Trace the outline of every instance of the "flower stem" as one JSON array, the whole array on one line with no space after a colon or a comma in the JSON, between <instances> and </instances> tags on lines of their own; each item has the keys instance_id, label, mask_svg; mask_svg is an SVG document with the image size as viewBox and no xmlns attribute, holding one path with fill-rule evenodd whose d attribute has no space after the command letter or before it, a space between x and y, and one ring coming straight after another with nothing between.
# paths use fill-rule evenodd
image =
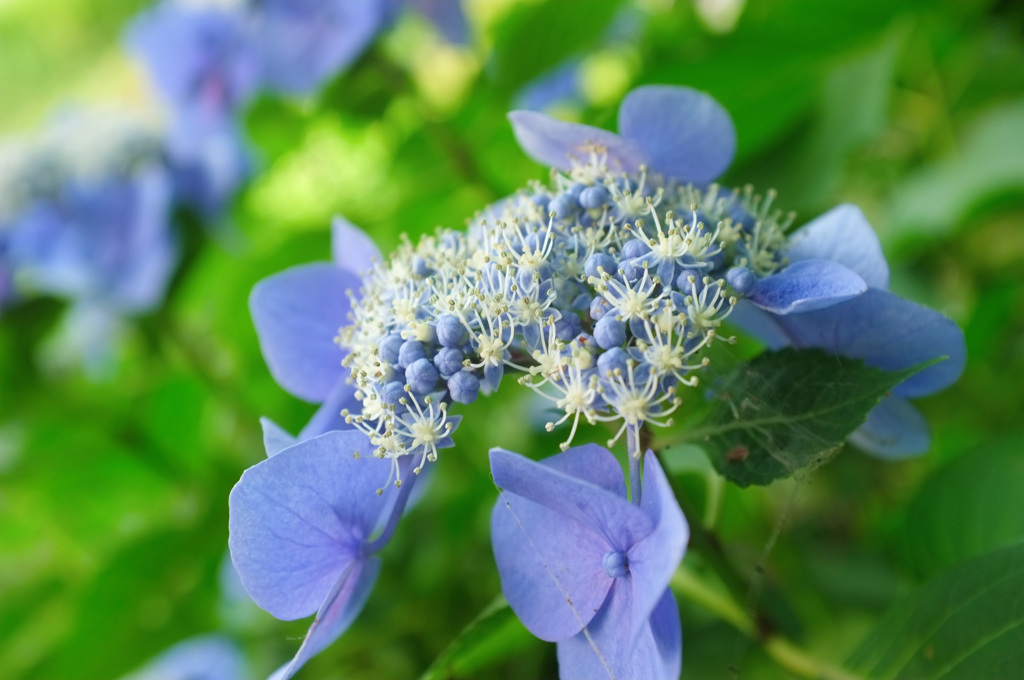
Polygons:
<instances>
[{"instance_id":1,"label":"flower stem","mask_svg":"<svg viewBox=\"0 0 1024 680\"><path fill-rule=\"evenodd\" d=\"M631 499L634 505L640 506L642 492L641 481L641 472L643 465L643 450L640 444L639 426L635 424L629 424L626 431L630 479Z\"/></svg>"},{"instance_id":2,"label":"flower stem","mask_svg":"<svg viewBox=\"0 0 1024 680\"><path fill-rule=\"evenodd\" d=\"M780 666L797 676L815 680L865 680L860 676L815 658L808 652L782 636L772 633L764 635L746 611L726 594L710 586L684 565L680 567L672 578L670 585L675 593L713 613L762 646L766 654Z\"/></svg>"}]
</instances>

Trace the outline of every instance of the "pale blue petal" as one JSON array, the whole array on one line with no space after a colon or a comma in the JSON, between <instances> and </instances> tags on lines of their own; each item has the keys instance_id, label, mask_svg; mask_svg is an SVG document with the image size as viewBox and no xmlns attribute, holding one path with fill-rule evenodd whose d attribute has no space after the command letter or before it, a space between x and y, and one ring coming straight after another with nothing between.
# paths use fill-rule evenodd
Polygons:
<instances>
[{"instance_id":1,"label":"pale blue petal","mask_svg":"<svg viewBox=\"0 0 1024 680\"><path fill-rule=\"evenodd\" d=\"M632 629L637 636L666 591L670 580L683 558L689 538L689 530L687 522L665 475L653 452L648 451L645 457L641 508L656 522L654 531L635 545L627 554L633 586Z\"/></svg>"},{"instance_id":2,"label":"pale blue petal","mask_svg":"<svg viewBox=\"0 0 1024 680\"><path fill-rule=\"evenodd\" d=\"M728 318L728 323L733 325L742 331L756 338L765 344L770 350L778 350L790 346L791 340L779 323L779 317L760 309L747 300L739 299Z\"/></svg>"},{"instance_id":3,"label":"pale blue petal","mask_svg":"<svg viewBox=\"0 0 1024 680\"><path fill-rule=\"evenodd\" d=\"M601 605L612 582L602 566L603 555L611 549L608 543L588 527L554 511L507 491L502 493L492 512L491 529L493 549L505 597L521 621L535 636L548 641L562 640L578 633Z\"/></svg>"},{"instance_id":4,"label":"pale blue petal","mask_svg":"<svg viewBox=\"0 0 1024 680\"><path fill-rule=\"evenodd\" d=\"M505 450L497 448L490 450L492 476L496 485L509 492L523 497L580 523L604 538L609 545L621 552L625 552L654 529L654 522L649 516L624 498L585 478L577 478L557 469L548 462L563 457L570 458L589 455L580 447L555 456L542 464ZM606 467L608 457L618 466L609 451L593 446L591 458L596 468Z\"/></svg>"},{"instance_id":5,"label":"pale blue petal","mask_svg":"<svg viewBox=\"0 0 1024 680\"><path fill-rule=\"evenodd\" d=\"M885 370L900 370L944 356L949 358L921 371L894 388L893 393L905 397L925 396L947 387L958 379L966 365L966 346L963 332L956 323L940 313L904 299L888 291L870 289L865 293L839 305L806 314L792 315L778 318L797 347L820 347L840 355L861 359L871 366Z\"/></svg>"},{"instance_id":6,"label":"pale blue petal","mask_svg":"<svg viewBox=\"0 0 1024 680\"><path fill-rule=\"evenodd\" d=\"M260 422L263 434L263 438L266 454L269 457L273 456L285 449L297 443L298 439L286 431L269 418L265 417L261 417Z\"/></svg>"},{"instance_id":7,"label":"pale blue petal","mask_svg":"<svg viewBox=\"0 0 1024 680\"><path fill-rule=\"evenodd\" d=\"M532 158L539 163L566 171L572 169L572 159L587 163L593 147L599 147L607 153L608 169L614 172L636 172L648 159L645 151L635 144L613 133L596 127L559 120L538 112L521 110L509 112L508 117L512 124L515 136L521 148Z\"/></svg>"},{"instance_id":8,"label":"pale blue petal","mask_svg":"<svg viewBox=\"0 0 1024 680\"><path fill-rule=\"evenodd\" d=\"M355 274L361 276L371 269L375 260L381 260L381 255L379 249L366 232L354 225L346 219L340 215L333 218L331 228L331 238L332 260L339 267Z\"/></svg>"},{"instance_id":9,"label":"pale blue petal","mask_svg":"<svg viewBox=\"0 0 1024 680\"><path fill-rule=\"evenodd\" d=\"M877 235L860 209L853 204L843 204L818 217L794 233L790 238L787 246L786 255L791 262L810 259L822 259L835 261L858 273L870 287L887 289L889 284L889 269Z\"/></svg>"},{"instance_id":10,"label":"pale blue petal","mask_svg":"<svg viewBox=\"0 0 1024 680\"><path fill-rule=\"evenodd\" d=\"M710 182L722 174L732 161L736 147L736 132L729 113L714 99L705 93L686 87L662 85L650 85L636 88L625 97L619 109L619 130L621 135L644 150L653 169L682 181L702 184Z\"/></svg>"},{"instance_id":11,"label":"pale blue petal","mask_svg":"<svg viewBox=\"0 0 1024 680\"><path fill-rule=\"evenodd\" d=\"M754 304L764 310L781 315L812 311L831 306L854 297L867 290L867 285L858 274L839 263L829 260L802 260L791 264L780 272L757 281L753 289L746 297Z\"/></svg>"},{"instance_id":12,"label":"pale blue petal","mask_svg":"<svg viewBox=\"0 0 1024 680\"><path fill-rule=\"evenodd\" d=\"M860 449L884 460L897 461L918 456L927 452L931 444L930 430L927 422L917 409L904 399L893 395L886 398L870 412L865 423L849 437L849 441Z\"/></svg>"},{"instance_id":13,"label":"pale blue petal","mask_svg":"<svg viewBox=\"0 0 1024 680\"><path fill-rule=\"evenodd\" d=\"M631 587L628 576L616 580L604 605L588 626L590 640L582 633L558 643L559 680L593 680L603 678L613 678L653 680L678 680L681 671L682 639L678 610L674 598L669 590L665 590L659 599L650 620L645 622L640 633L630 630L630 613L632 609Z\"/></svg>"},{"instance_id":14,"label":"pale blue petal","mask_svg":"<svg viewBox=\"0 0 1024 680\"><path fill-rule=\"evenodd\" d=\"M371 593L379 574L380 562L378 558L373 557L366 559L357 559L339 579L326 598L307 634L297 654L287 667L273 676L275 680L287 680L295 675L307 661L337 640L340 636L351 624L362 610Z\"/></svg>"},{"instance_id":15,"label":"pale blue petal","mask_svg":"<svg viewBox=\"0 0 1024 680\"><path fill-rule=\"evenodd\" d=\"M121 679L124 680L245 680L250 677L247 671L244 657L237 645L228 638L222 635L210 634L187 639L176 644L137 671Z\"/></svg>"},{"instance_id":16,"label":"pale blue petal","mask_svg":"<svg viewBox=\"0 0 1024 680\"><path fill-rule=\"evenodd\" d=\"M334 431L292 446L248 469L230 493L229 544L232 561L247 592L263 608L280 619L302 618L317 610L378 523L389 502L374 492L386 484L391 463L373 458L370 441L358 431Z\"/></svg>"},{"instance_id":17,"label":"pale blue petal","mask_svg":"<svg viewBox=\"0 0 1024 680\"><path fill-rule=\"evenodd\" d=\"M263 355L274 378L282 387L297 397L314 402L322 402L346 372L340 364L345 354L334 341L340 327L346 324L350 305L346 291L358 289L359 281L354 275L328 263L314 263L294 267L262 280L254 286L249 299L249 305Z\"/></svg>"},{"instance_id":18,"label":"pale blue petal","mask_svg":"<svg viewBox=\"0 0 1024 680\"><path fill-rule=\"evenodd\" d=\"M360 413L362 409L361 403L355 396L355 388L347 383L344 379L340 379L335 385L324 401L304 428L299 432L298 439L305 440L333 430L344 430L353 429L341 414L342 410L347 409L355 413Z\"/></svg>"}]
</instances>

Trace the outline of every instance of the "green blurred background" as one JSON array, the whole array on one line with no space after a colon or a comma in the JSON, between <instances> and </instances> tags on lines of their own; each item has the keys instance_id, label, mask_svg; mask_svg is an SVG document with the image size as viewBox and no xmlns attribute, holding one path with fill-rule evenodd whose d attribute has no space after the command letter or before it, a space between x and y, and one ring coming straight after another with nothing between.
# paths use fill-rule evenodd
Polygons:
<instances>
[{"instance_id":1,"label":"green blurred background","mask_svg":"<svg viewBox=\"0 0 1024 680\"><path fill-rule=\"evenodd\" d=\"M853 652L895 601L960 562L1024 539L1024 6L1016 2L901 0L723 2L578 0L550 2L465 0L475 39L469 47L448 46L422 20L406 16L317 97L302 101L262 98L246 122L262 169L234 205L232 230L209 236L186 216L181 222L186 254L165 305L136 323L117 372L99 381L40 362L38 349L58 319L62 303L38 298L6 311L0 322L0 674L8 679L95 680L120 677L169 645L197 633L224 630L246 649L254 677L263 677L292 655L309 622L280 623L243 599L224 577L228 491L245 468L263 459L259 415L297 431L314 411L277 388L260 357L245 301L254 282L289 265L328 258L328 219L339 211L369 232L384 251L439 225L458 227L474 212L546 172L519 152L505 118L522 87L567 58L581 58L579 98L556 106L553 113L613 129L618 100L637 83L679 83L708 91L732 113L740 136L737 158L723 183L778 189L778 205L799 211L798 224L845 200L860 205L882 238L896 292L952 316L967 332L968 369L956 386L918 403L933 427L934 446L922 459L888 465L850 449L805 480L746 490L728 486L714 517L689 517L707 523L740 573L749 576L777 530L763 583L750 593L781 620L786 635L816 657L839 664ZM510 382L500 394L467 407L455 449L444 451L425 499L405 520L384 557L383 575L363 614L339 642L306 666L302 678L406 678L418 676L500 591L487 536L490 509L496 497L484 454L494 444L539 456L555 452L558 436L544 434L527 393ZM120 31L145 2L129 0L0 0L0 135L28 134L65 102L118 102L149 112L158 111L139 68L121 49ZM684 678L741 677L790 678L761 648L698 605L683 599ZM452 677L555 677L554 650L507 617L482 643L468 645L449 667ZM679 463L675 480L697 509L720 487L702 466ZM605 29L627 4L637 25L623 38ZM699 572L706 565L694 551L688 558Z\"/></svg>"}]
</instances>

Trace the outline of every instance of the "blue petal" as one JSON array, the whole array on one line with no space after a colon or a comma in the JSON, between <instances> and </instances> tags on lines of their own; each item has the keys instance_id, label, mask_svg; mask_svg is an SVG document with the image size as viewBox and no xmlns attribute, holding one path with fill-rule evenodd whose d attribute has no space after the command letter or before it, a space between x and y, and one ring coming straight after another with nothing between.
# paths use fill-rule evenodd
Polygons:
<instances>
[{"instance_id":1,"label":"blue petal","mask_svg":"<svg viewBox=\"0 0 1024 680\"><path fill-rule=\"evenodd\" d=\"M245 658L237 645L225 636L210 634L187 639L176 644L143 667L121 680L244 680L250 676L246 669Z\"/></svg>"},{"instance_id":2,"label":"blue petal","mask_svg":"<svg viewBox=\"0 0 1024 680\"><path fill-rule=\"evenodd\" d=\"M285 389L297 397L314 402L323 401L343 376L342 360L346 354L333 342L339 328L346 323L350 305L345 291L358 288L359 281L354 275L327 263L315 263L291 268L262 280L254 286L249 299L250 309L264 358L273 377Z\"/></svg>"},{"instance_id":3,"label":"blue petal","mask_svg":"<svg viewBox=\"0 0 1024 680\"><path fill-rule=\"evenodd\" d=\"M835 261L858 273L871 288L887 289L889 284L889 269L877 235L860 209L853 204L843 204L818 217L798 230L790 237L786 252L788 259L792 262L810 259L822 259Z\"/></svg>"},{"instance_id":4,"label":"blue petal","mask_svg":"<svg viewBox=\"0 0 1024 680\"><path fill-rule=\"evenodd\" d=\"M372 268L374 261L381 258L380 252L376 245L363 230L354 225L342 216L338 215L333 218L331 226L331 240L332 260L336 265L357 275L361 276Z\"/></svg>"},{"instance_id":5,"label":"blue petal","mask_svg":"<svg viewBox=\"0 0 1024 680\"><path fill-rule=\"evenodd\" d=\"M653 452L648 451L645 458L641 508L656 522L654 531L635 545L628 553L629 566L633 586L632 629L635 636L639 633L664 595L670 580L683 558L689 538L689 527L667 479Z\"/></svg>"},{"instance_id":6,"label":"blue petal","mask_svg":"<svg viewBox=\"0 0 1024 680\"><path fill-rule=\"evenodd\" d=\"M495 448L490 453L492 476L496 485L509 492L525 498L588 527L603 538L613 548L620 552L626 552L638 541L651 533L655 524L648 515L624 498L585 478L575 477L556 469L550 464L541 464L506 450ZM600 447L592 446L572 449L551 459L589 457L595 469L606 469L611 464L618 466L610 452Z\"/></svg>"},{"instance_id":7,"label":"blue petal","mask_svg":"<svg viewBox=\"0 0 1024 680\"><path fill-rule=\"evenodd\" d=\"M380 562L378 558L371 557L367 559L357 559L343 574L327 596L296 655L287 667L273 676L274 680L287 680L295 675L308 660L333 643L348 628L364 607L375 584L380 570Z\"/></svg>"},{"instance_id":8,"label":"blue petal","mask_svg":"<svg viewBox=\"0 0 1024 680\"><path fill-rule=\"evenodd\" d=\"M247 470L230 494L229 543L232 561L247 592L262 607L280 619L302 618L317 610L378 523L389 502L375 493L387 480L391 463L371 457L372 446L366 436L354 431L334 431L290 447Z\"/></svg>"},{"instance_id":9,"label":"blue petal","mask_svg":"<svg viewBox=\"0 0 1024 680\"><path fill-rule=\"evenodd\" d=\"M291 0L269 0L259 4L258 24L264 79L268 87L292 94L306 94L312 92L355 60L383 26L383 3L379 0L317 0L302 2Z\"/></svg>"},{"instance_id":10,"label":"blue petal","mask_svg":"<svg viewBox=\"0 0 1024 680\"><path fill-rule=\"evenodd\" d=\"M791 264L779 273L767 277L758 281L747 298L758 307L775 314L783 315L811 311L834 305L863 293L867 288L863 279L857 274L841 264L828 260L804 260Z\"/></svg>"},{"instance_id":11,"label":"blue petal","mask_svg":"<svg viewBox=\"0 0 1024 680\"><path fill-rule=\"evenodd\" d=\"M639 632L630 630L630 613L632 609L632 595L628 576L616 580L603 607L588 625L589 639L582 633L558 643L559 680L592 680L596 678L623 678L651 680L678 680L681 670L682 640L678 609L670 590L665 590L660 597L650 619Z\"/></svg>"},{"instance_id":12,"label":"blue petal","mask_svg":"<svg viewBox=\"0 0 1024 680\"><path fill-rule=\"evenodd\" d=\"M641 147L646 153L653 169L682 181L702 184L712 181L724 172L731 162L736 150L736 132L728 112L714 99L705 93L686 87L659 85L637 87L625 97L619 111L619 130L623 137Z\"/></svg>"},{"instance_id":13,"label":"blue petal","mask_svg":"<svg viewBox=\"0 0 1024 680\"><path fill-rule=\"evenodd\" d=\"M508 117L512 124L515 136L521 148L532 158L541 164L568 171L572 168L572 160L587 161L594 146L599 147L607 152L608 169L614 172L636 172L647 160L646 153L635 144L611 132L591 126L558 120L538 112L520 110L509 112Z\"/></svg>"},{"instance_id":14,"label":"blue petal","mask_svg":"<svg viewBox=\"0 0 1024 680\"><path fill-rule=\"evenodd\" d=\"M337 382L322 404L311 419L298 435L298 440L305 440L333 430L347 430L352 429L352 425L347 424L341 412L346 409L358 414L362 409L361 403L355 396L355 388L342 379Z\"/></svg>"},{"instance_id":15,"label":"blue petal","mask_svg":"<svg viewBox=\"0 0 1024 680\"><path fill-rule=\"evenodd\" d=\"M504 491L493 509L491 523L492 545L505 597L522 622L535 636L548 641L562 640L577 634L600 607L612 583L602 564L602 556L611 549L606 541L587 526L510 492Z\"/></svg>"},{"instance_id":16,"label":"blue petal","mask_svg":"<svg viewBox=\"0 0 1024 680\"><path fill-rule=\"evenodd\" d=\"M940 313L904 299L888 291L870 289L865 293L845 303L810 313L779 317L778 321L784 327L796 346L824 348L840 355L861 359L871 366L885 370L900 370L944 356L949 358L916 374L893 389L894 394L905 397L925 396L947 387L958 379L966 365L966 346L963 332L956 323Z\"/></svg>"},{"instance_id":17,"label":"blue petal","mask_svg":"<svg viewBox=\"0 0 1024 680\"><path fill-rule=\"evenodd\" d=\"M408 0L412 5L432 22L444 38L453 44L467 44L469 35L469 28L459 0Z\"/></svg>"},{"instance_id":18,"label":"blue petal","mask_svg":"<svg viewBox=\"0 0 1024 680\"><path fill-rule=\"evenodd\" d=\"M294 445L298 442L299 439L290 434L270 419L266 417L260 417L260 423L262 428L265 450L268 457L274 456L281 451Z\"/></svg>"},{"instance_id":19,"label":"blue petal","mask_svg":"<svg viewBox=\"0 0 1024 680\"><path fill-rule=\"evenodd\" d=\"M790 346L791 340L779 323L780 318L755 306L747 300L740 299L733 309L728 318L728 323L735 326L742 331L756 338L765 344L770 350L778 350Z\"/></svg>"},{"instance_id":20,"label":"blue petal","mask_svg":"<svg viewBox=\"0 0 1024 680\"><path fill-rule=\"evenodd\" d=\"M906 400L896 396L889 396L870 412L866 422L850 436L849 441L862 450L884 460L897 461L918 456L927 452L931 443L930 429L924 417Z\"/></svg>"}]
</instances>

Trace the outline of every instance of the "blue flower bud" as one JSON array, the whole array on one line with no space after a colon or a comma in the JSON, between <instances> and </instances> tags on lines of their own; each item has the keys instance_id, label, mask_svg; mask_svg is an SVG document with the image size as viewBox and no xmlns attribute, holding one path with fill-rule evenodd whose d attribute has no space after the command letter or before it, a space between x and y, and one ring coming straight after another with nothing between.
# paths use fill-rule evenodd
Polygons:
<instances>
[{"instance_id":1,"label":"blue flower bud","mask_svg":"<svg viewBox=\"0 0 1024 680\"><path fill-rule=\"evenodd\" d=\"M398 380L387 383L384 387L381 394L383 402L392 406L398 406L400 400L405 394L404 383Z\"/></svg>"},{"instance_id":2,"label":"blue flower bud","mask_svg":"<svg viewBox=\"0 0 1024 680\"><path fill-rule=\"evenodd\" d=\"M602 185L589 186L581 192L579 198L579 202L581 206L587 209L595 209L600 208L607 204L611 197L607 188Z\"/></svg>"},{"instance_id":3,"label":"blue flower bud","mask_svg":"<svg viewBox=\"0 0 1024 680\"><path fill-rule=\"evenodd\" d=\"M439 374L437 369L427 358L420 358L407 367L405 373L406 381L414 393L421 394L426 394L433 391L439 378Z\"/></svg>"},{"instance_id":4,"label":"blue flower bud","mask_svg":"<svg viewBox=\"0 0 1024 680\"><path fill-rule=\"evenodd\" d=\"M399 348L398 364L403 368L407 368L417 361L426 357L424 346L419 340L405 340Z\"/></svg>"},{"instance_id":5,"label":"blue flower bud","mask_svg":"<svg viewBox=\"0 0 1024 680\"><path fill-rule=\"evenodd\" d=\"M622 255L624 259L631 259L640 257L649 253L650 249L648 245L639 239L634 238L626 242L623 246L622 251Z\"/></svg>"},{"instance_id":6,"label":"blue flower bud","mask_svg":"<svg viewBox=\"0 0 1024 680\"><path fill-rule=\"evenodd\" d=\"M685 295L699 294L703 288L703 284L702 280L704 275L700 270L694 269L683 269L676 278L676 288ZM692 276L693 282L689 281Z\"/></svg>"},{"instance_id":7,"label":"blue flower bud","mask_svg":"<svg viewBox=\"0 0 1024 680\"><path fill-rule=\"evenodd\" d=\"M731 287L740 295L746 295L752 291L757 282L757 278L752 271L744 267L733 267L726 274L726 280Z\"/></svg>"},{"instance_id":8,"label":"blue flower bud","mask_svg":"<svg viewBox=\"0 0 1024 680\"><path fill-rule=\"evenodd\" d=\"M564 314L555 324L555 332L558 339L564 342L568 342L581 332L582 326L580 318L574 314Z\"/></svg>"},{"instance_id":9,"label":"blue flower bud","mask_svg":"<svg viewBox=\"0 0 1024 680\"><path fill-rule=\"evenodd\" d=\"M611 578L619 578L624 576L629 572L628 567L628 561L627 557L624 553L616 551L609 551L602 557L602 562L606 575Z\"/></svg>"},{"instance_id":10,"label":"blue flower bud","mask_svg":"<svg viewBox=\"0 0 1024 680\"><path fill-rule=\"evenodd\" d=\"M612 275L616 274L617 266L613 258L605 253L596 253L587 258L584 264L584 268L585 274L589 277L600 277L599 268L603 269L607 274Z\"/></svg>"},{"instance_id":11,"label":"blue flower bud","mask_svg":"<svg viewBox=\"0 0 1024 680\"><path fill-rule=\"evenodd\" d=\"M443 314L437 320L435 325L438 342L445 347L453 348L458 347L463 344L466 338L466 334L464 326L458 317L452 314Z\"/></svg>"},{"instance_id":12,"label":"blue flower bud","mask_svg":"<svg viewBox=\"0 0 1024 680\"><path fill-rule=\"evenodd\" d=\"M568 189L567 193L572 196L573 200L578 200L581 194L589 186L580 182L576 182Z\"/></svg>"},{"instance_id":13,"label":"blue flower bud","mask_svg":"<svg viewBox=\"0 0 1024 680\"><path fill-rule=\"evenodd\" d=\"M619 347L615 347L598 356L597 362L598 372L600 376L607 377L613 374L616 369L624 373L627 369L627 364L629 357L625 351Z\"/></svg>"},{"instance_id":14,"label":"blue flower bud","mask_svg":"<svg viewBox=\"0 0 1024 680\"><path fill-rule=\"evenodd\" d=\"M565 219L573 215L578 210L578 205L573 197L567 194L560 194L549 203L549 211L554 213L556 218L561 219Z\"/></svg>"},{"instance_id":15,"label":"blue flower bud","mask_svg":"<svg viewBox=\"0 0 1024 680\"><path fill-rule=\"evenodd\" d=\"M598 295L592 300L589 311L591 317L594 321L598 321L613 308L604 297Z\"/></svg>"},{"instance_id":16,"label":"blue flower bud","mask_svg":"<svg viewBox=\"0 0 1024 680\"><path fill-rule=\"evenodd\" d=\"M464 404L469 404L475 401L478 395L480 387L480 382L478 378L469 371L459 371L449 378L447 383L450 394L453 401Z\"/></svg>"},{"instance_id":17,"label":"blue flower bud","mask_svg":"<svg viewBox=\"0 0 1024 680\"><path fill-rule=\"evenodd\" d=\"M446 379L462 370L465 356L462 350L454 347L444 347L435 355L434 364L442 377Z\"/></svg>"},{"instance_id":18,"label":"blue flower bud","mask_svg":"<svg viewBox=\"0 0 1024 680\"><path fill-rule=\"evenodd\" d=\"M380 358L384 361L393 365L399 363L399 355L400 349L404 341L399 333L391 333L383 338L378 345L378 350Z\"/></svg>"},{"instance_id":19,"label":"blue flower bud","mask_svg":"<svg viewBox=\"0 0 1024 680\"><path fill-rule=\"evenodd\" d=\"M429 276L433 271L428 265L425 258L417 256L412 259L412 270L417 276L424 277Z\"/></svg>"},{"instance_id":20,"label":"blue flower bud","mask_svg":"<svg viewBox=\"0 0 1024 680\"><path fill-rule=\"evenodd\" d=\"M595 324L594 331L594 337L600 347L607 350L624 344L626 340L626 324L622 321L616 318L615 314L606 314Z\"/></svg>"}]
</instances>

